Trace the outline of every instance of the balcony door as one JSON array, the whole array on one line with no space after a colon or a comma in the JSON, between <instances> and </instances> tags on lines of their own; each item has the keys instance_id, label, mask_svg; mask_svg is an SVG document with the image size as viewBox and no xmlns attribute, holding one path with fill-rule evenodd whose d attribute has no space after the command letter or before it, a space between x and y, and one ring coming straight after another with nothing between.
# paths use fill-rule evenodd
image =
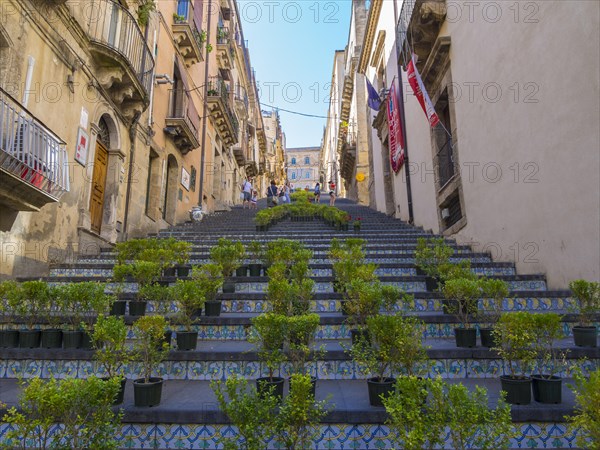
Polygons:
<instances>
[{"instance_id":1,"label":"balcony door","mask_svg":"<svg viewBox=\"0 0 600 450\"><path fill-rule=\"evenodd\" d=\"M108 156L108 152L105 146L97 139L94 164L93 168L92 187L90 203L91 230L97 233L100 233L102 222L105 186L106 180Z\"/></svg>"}]
</instances>

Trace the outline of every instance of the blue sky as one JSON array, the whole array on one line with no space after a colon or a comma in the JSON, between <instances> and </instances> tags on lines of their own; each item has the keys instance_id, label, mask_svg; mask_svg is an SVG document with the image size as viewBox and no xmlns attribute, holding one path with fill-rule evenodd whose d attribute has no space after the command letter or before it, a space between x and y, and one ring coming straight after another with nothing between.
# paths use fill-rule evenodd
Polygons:
<instances>
[{"instance_id":1,"label":"blue sky","mask_svg":"<svg viewBox=\"0 0 600 450\"><path fill-rule=\"evenodd\" d=\"M294 1L280 0L266 1L238 0L238 7L242 20L244 36L248 43L252 65L255 69L260 92L260 98L263 109L270 109L267 105L313 115L326 116L329 102L329 91L335 50L343 50L347 42L351 8L351 0L302 0ZM280 111L283 130L286 135L287 147L320 146L325 119L304 117Z\"/></svg>"}]
</instances>

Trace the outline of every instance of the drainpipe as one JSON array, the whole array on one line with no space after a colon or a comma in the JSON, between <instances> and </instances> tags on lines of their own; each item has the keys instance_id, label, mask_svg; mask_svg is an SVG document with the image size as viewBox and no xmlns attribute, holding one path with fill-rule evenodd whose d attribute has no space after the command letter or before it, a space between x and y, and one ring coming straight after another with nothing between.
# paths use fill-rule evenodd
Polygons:
<instances>
[{"instance_id":1,"label":"drainpipe","mask_svg":"<svg viewBox=\"0 0 600 450\"><path fill-rule=\"evenodd\" d=\"M405 116L403 87L402 74L403 69L399 62L399 57L397 33L398 19L397 0L393 0L394 6L394 20L395 46L397 66L398 71L399 89L400 100L399 105L401 117L401 125L405 143L404 154L405 152L405 161L404 165L406 176L406 181L407 199L409 214L409 223L414 224L413 203L409 165L408 142L408 137L407 137Z\"/></svg>"},{"instance_id":2,"label":"drainpipe","mask_svg":"<svg viewBox=\"0 0 600 450\"><path fill-rule=\"evenodd\" d=\"M202 133L201 151L200 174L200 178L198 202L198 206L202 207L204 182L205 155L206 133L207 132L208 110L207 94L208 90L209 66L209 54L207 50L205 61L205 76L203 94L203 111L202 118L203 122ZM207 36L206 42L210 44L211 19L212 13L212 0L209 0L208 5Z\"/></svg>"}]
</instances>

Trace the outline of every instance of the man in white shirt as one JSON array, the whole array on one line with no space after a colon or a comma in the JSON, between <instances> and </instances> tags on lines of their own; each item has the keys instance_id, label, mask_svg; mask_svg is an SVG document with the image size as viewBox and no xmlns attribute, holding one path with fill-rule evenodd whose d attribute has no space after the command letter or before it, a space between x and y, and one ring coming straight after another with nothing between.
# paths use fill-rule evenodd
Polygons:
<instances>
[{"instance_id":1,"label":"man in white shirt","mask_svg":"<svg viewBox=\"0 0 600 450\"><path fill-rule=\"evenodd\" d=\"M246 179L243 184L242 187L243 197L244 195L243 204L243 209L245 209L247 204L249 209L250 207L250 202L253 188L251 183L249 179Z\"/></svg>"}]
</instances>

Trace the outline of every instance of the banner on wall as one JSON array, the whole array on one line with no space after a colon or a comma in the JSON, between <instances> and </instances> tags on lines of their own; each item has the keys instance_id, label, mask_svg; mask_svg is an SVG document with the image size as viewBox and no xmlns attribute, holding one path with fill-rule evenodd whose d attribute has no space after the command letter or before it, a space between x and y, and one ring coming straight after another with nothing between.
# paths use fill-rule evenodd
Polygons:
<instances>
[{"instance_id":1,"label":"banner on wall","mask_svg":"<svg viewBox=\"0 0 600 450\"><path fill-rule=\"evenodd\" d=\"M400 111L395 83L396 82L392 82L387 101L387 114L389 134L389 144L391 168L397 174L404 163L405 157L405 145L402 130Z\"/></svg>"},{"instance_id":2,"label":"banner on wall","mask_svg":"<svg viewBox=\"0 0 600 450\"><path fill-rule=\"evenodd\" d=\"M432 128L440 122L437 114L418 71L415 64L415 57L414 55L407 67L407 72L408 80L422 108L425 113Z\"/></svg>"}]
</instances>

